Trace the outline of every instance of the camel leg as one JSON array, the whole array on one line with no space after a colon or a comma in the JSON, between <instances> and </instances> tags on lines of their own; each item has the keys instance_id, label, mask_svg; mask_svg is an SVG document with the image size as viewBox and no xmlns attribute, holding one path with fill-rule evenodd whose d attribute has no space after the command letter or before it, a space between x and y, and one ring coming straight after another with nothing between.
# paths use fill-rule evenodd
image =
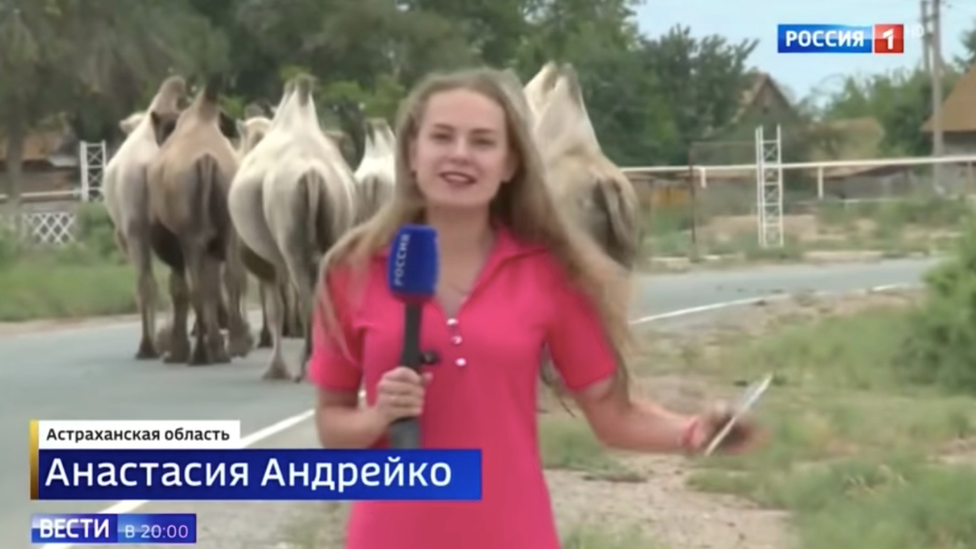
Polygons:
<instances>
[{"instance_id":1,"label":"camel leg","mask_svg":"<svg viewBox=\"0 0 976 549\"><path fill-rule=\"evenodd\" d=\"M138 350L135 357L137 360L156 359L160 356L153 342L156 320L156 307L158 288L152 268L152 257L146 231L132 231L137 237L125 242L121 234L117 233L120 243L125 246L129 258L136 270L137 286L137 303L141 320L142 335Z\"/></svg>"},{"instance_id":2,"label":"camel leg","mask_svg":"<svg viewBox=\"0 0 976 549\"><path fill-rule=\"evenodd\" d=\"M172 270L169 279L169 286L173 310L172 324L166 327L169 335L164 358L165 363L188 363L190 356L190 346L187 328L190 304L190 294L184 272Z\"/></svg>"},{"instance_id":3,"label":"camel leg","mask_svg":"<svg viewBox=\"0 0 976 549\"><path fill-rule=\"evenodd\" d=\"M267 285L260 281L258 282L259 294L259 298L261 303L262 325L257 346L259 348L272 348L272 339L268 324L268 316L267 312L268 304L268 294L266 290L266 286Z\"/></svg>"},{"instance_id":4,"label":"camel leg","mask_svg":"<svg viewBox=\"0 0 976 549\"><path fill-rule=\"evenodd\" d=\"M285 253L285 261L292 281L290 294L295 296L294 303L297 320L300 322L301 336L303 340L303 350L298 374L295 378L296 382L303 381L306 371L306 367L310 354L310 333L309 328L314 298L314 280L311 269L305 266L300 259L301 255L294 253Z\"/></svg>"},{"instance_id":5,"label":"camel leg","mask_svg":"<svg viewBox=\"0 0 976 549\"><path fill-rule=\"evenodd\" d=\"M223 285L226 289L227 295L225 314L225 322L228 332L228 349L232 357L246 357L254 346L254 340L246 314L245 305L248 281L246 271L242 262L235 259L240 257L236 249L231 249L226 255L229 259L224 265L222 272L223 276Z\"/></svg>"},{"instance_id":6,"label":"camel leg","mask_svg":"<svg viewBox=\"0 0 976 549\"><path fill-rule=\"evenodd\" d=\"M208 255L203 248L189 243L183 246L189 281L190 297L201 328L195 336L193 346L188 364L195 366L209 365L217 363L225 363L230 361L217 320L217 310L221 299L220 272L220 263Z\"/></svg>"},{"instance_id":7,"label":"camel leg","mask_svg":"<svg viewBox=\"0 0 976 549\"><path fill-rule=\"evenodd\" d=\"M287 338L293 338L297 337L298 330L295 325L295 308L292 289L289 283L282 283L278 288L283 304L283 319L284 324L283 331L283 336Z\"/></svg>"},{"instance_id":8,"label":"camel leg","mask_svg":"<svg viewBox=\"0 0 976 549\"><path fill-rule=\"evenodd\" d=\"M268 320L273 344L271 358L268 367L263 375L263 379L272 380L288 379L290 376L283 355L284 302L282 294L279 290L280 286L277 282L262 282L265 287L265 295L267 302Z\"/></svg>"}]
</instances>

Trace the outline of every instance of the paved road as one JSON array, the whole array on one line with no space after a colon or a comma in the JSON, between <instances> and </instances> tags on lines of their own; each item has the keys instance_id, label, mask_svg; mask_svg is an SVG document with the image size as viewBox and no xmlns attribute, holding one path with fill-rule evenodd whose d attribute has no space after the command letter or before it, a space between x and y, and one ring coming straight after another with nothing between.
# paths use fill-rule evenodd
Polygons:
<instances>
[{"instance_id":1,"label":"paved road","mask_svg":"<svg viewBox=\"0 0 976 549\"><path fill-rule=\"evenodd\" d=\"M309 385L269 384L258 379L267 359L266 350L229 365L196 369L130 360L137 338L137 324L122 324L0 338L0 436L4 442L0 446L0 543L6 549L24 546L30 512L96 512L112 502L77 503L67 502L28 502L26 439L28 419L241 419L243 435L307 410L313 400ZM935 263L931 260L900 260L869 264L821 266L775 266L755 270L699 272L643 278L634 306L634 317L775 293L814 290L832 291L917 281L922 273ZM297 357L297 346L291 346L292 357Z\"/></svg>"}]
</instances>

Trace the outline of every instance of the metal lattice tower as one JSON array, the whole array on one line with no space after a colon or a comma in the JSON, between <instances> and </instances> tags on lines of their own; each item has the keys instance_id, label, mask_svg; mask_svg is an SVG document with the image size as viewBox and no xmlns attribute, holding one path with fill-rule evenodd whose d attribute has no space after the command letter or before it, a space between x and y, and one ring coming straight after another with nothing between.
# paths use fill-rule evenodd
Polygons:
<instances>
[{"instance_id":1,"label":"metal lattice tower","mask_svg":"<svg viewBox=\"0 0 976 549\"><path fill-rule=\"evenodd\" d=\"M107 153L105 141L94 143L81 141L79 145L79 154L81 181L81 200L85 202L102 199L102 182L107 161Z\"/></svg>"},{"instance_id":2,"label":"metal lattice tower","mask_svg":"<svg viewBox=\"0 0 976 549\"><path fill-rule=\"evenodd\" d=\"M780 247L784 246L783 213L783 190L781 140L781 128L777 124L775 140L766 140L762 126L757 127L755 133L757 192L757 216L759 245L765 248L773 246Z\"/></svg>"}]
</instances>

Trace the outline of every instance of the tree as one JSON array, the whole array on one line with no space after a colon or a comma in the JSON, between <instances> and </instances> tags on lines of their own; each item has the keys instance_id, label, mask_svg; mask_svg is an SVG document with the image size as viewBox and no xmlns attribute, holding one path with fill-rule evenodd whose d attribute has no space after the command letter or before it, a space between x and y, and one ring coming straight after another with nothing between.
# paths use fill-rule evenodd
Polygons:
<instances>
[{"instance_id":1,"label":"tree","mask_svg":"<svg viewBox=\"0 0 976 549\"><path fill-rule=\"evenodd\" d=\"M180 0L147 0L121 3L111 2L81 3L68 0L9 0L0 5L0 60L4 77L0 81L0 125L6 138L7 192L15 209L19 205L24 145L28 132L46 118L68 110L84 113L91 108L99 113L94 118L104 124L108 118L116 122L150 85L171 70L187 73L219 69L224 61L226 45L207 23ZM83 126L78 133L83 136L97 126L82 114L71 119Z\"/></svg>"}]
</instances>

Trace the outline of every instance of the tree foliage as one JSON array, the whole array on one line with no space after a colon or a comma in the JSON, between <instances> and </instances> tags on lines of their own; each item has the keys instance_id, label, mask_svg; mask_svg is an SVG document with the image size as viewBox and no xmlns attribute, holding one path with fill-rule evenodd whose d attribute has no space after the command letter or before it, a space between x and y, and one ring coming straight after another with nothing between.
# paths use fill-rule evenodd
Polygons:
<instances>
[{"instance_id":1,"label":"tree foliage","mask_svg":"<svg viewBox=\"0 0 976 549\"><path fill-rule=\"evenodd\" d=\"M729 129L756 69L749 62L758 40L734 42L720 35L700 36L680 25L655 38L640 34L634 17L643 0L472 0L460 3L446 0L141 0L137 2L94 2L79 0L5 0L0 5L0 131L6 137L9 179L16 182L25 135L55 116L67 119L78 136L87 140L118 139L117 120L145 106L161 79L174 71L196 80L218 70L231 77L227 109L238 115L249 101L262 100L277 104L284 78L298 70L315 74L319 81L317 95L323 121L359 140L364 116L392 117L407 90L429 72L480 64L514 68L526 82L547 61L569 62L578 68L596 131L608 155L620 165L684 164L691 144L702 139L731 139ZM819 109L793 108L789 138L794 156L803 157L816 135L814 118L876 117L886 129L886 154L925 154L928 145L917 129L929 113L930 91L926 78L917 71L850 80ZM959 64L976 60L976 29L962 38L968 54ZM956 70L944 86L949 91Z\"/></svg>"}]
</instances>

